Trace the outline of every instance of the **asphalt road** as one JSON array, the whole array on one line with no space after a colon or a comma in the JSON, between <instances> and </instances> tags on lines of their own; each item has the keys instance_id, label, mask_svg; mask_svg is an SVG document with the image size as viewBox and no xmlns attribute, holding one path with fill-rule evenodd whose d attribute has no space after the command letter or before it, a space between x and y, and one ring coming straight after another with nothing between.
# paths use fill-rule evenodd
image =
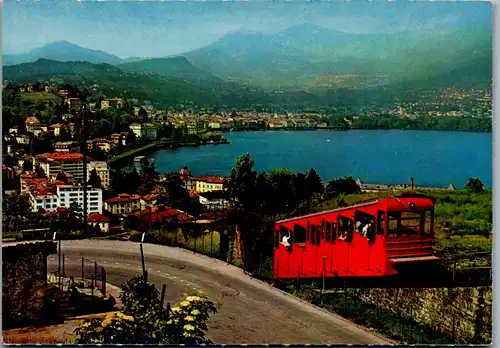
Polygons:
<instances>
[{"instance_id":1,"label":"asphalt road","mask_svg":"<svg viewBox=\"0 0 500 348\"><path fill-rule=\"evenodd\" d=\"M222 344L250 344L254 343L275 344L384 344L393 342L359 327L344 319L284 293L247 275L240 269L217 260L182 249L149 244L143 244L145 260L149 278L160 290L163 284L167 284L166 301L176 304L187 295L203 293L216 303L218 312L210 318L208 325L208 335L214 342ZM81 278L81 255L90 260L94 260L106 268L108 283L118 286L131 277L141 272L140 248L138 243L103 240L62 241L62 250L65 255L65 272L77 278ZM52 254L49 258L49 272L57 269L57 257Z\"/></svg>"}]
</instances>

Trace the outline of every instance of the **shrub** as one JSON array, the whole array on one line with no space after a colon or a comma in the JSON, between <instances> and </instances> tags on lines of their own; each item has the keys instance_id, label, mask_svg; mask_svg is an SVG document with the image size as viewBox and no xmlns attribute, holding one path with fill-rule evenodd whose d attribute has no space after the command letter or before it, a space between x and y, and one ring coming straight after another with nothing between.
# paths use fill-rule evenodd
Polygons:
<instances>
[{"instance_id":1,"label":"shrub","mask_svg":"<svg viewBox=\"0 0 500 348\"><path fill-rule=\"evenodd\" d=\"M105 319L88 319L74 331L78 336L76 343L133 344L193 344L212 343L204 336L207 329L206 321L211 313L216 313L215 304L206 298L199 296L189 296L170 312L165 308L158 297L159 293L153 284L145 282L142 275L138 275L122 285L122 292L120 296L123 307L123 312L109 314Z\"/></svg>"}]
</instances>

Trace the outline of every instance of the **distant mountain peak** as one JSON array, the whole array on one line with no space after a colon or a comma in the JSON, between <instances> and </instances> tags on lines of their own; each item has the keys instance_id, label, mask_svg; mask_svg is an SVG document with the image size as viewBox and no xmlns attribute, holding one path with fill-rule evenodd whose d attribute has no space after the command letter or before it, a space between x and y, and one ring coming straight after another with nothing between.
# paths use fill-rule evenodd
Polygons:
<instances>
[{"instance_id":1,"label":"distant mountain peak","mask_svg":"<svg viewBox=\"0 0 500 348\"><path fill-rule=\"evenodd\" d=\"M100 50L96 50L77 45L66 40L60 40L47 43L42 46L31 49L29 52L25 53L8 55L4 55L4 64L9 65L35 61L40 58L45 58L60 61L85 61L99 63L117 64L123 61L120 57L108 53Z\"/></svg>"}]
</instances>

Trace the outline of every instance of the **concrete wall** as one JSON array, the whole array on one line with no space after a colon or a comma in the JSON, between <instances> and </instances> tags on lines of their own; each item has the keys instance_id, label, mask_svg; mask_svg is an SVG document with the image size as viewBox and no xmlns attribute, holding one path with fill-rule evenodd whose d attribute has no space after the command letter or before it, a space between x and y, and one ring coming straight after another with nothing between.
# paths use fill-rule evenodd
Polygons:
<instances>
[{"instance_id":1,"label":"concrete wall","mask_svg":"<svg viewBox=\"0 0 500 348\"><path fill-rule=\"evenodd\" d=\"M57 253L57 244L54 242L40 242L38 243L27 243L4 247L2 248L3 268L2 309L3 325L4 327L28 324L42 319L45 300L45 295L47 288L47 255Z\"/></svg>"},{"instance_id":2,"label":"concrete wall","mask_svg":"<svg viewBox=\"0 0 500 348\"><path fill-rule=\"evenodd\" d=\"M449 289L445 288L407 289L357 289L355 295L364 301L392 311L401 316L408 318L412 317L415 321L433 327L439 331L452 334L453 330L456 338L469 342L484 343L491 343L492 337L492 286L488 287L462 288Z\"/></svg>"}]
</instances>

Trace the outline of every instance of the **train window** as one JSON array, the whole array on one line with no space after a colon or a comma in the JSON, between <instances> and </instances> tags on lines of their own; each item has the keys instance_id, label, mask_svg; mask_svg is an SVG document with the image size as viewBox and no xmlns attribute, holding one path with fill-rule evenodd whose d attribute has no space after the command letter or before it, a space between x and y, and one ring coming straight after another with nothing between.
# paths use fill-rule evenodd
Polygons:
<instances>
[{"instance_id":1,"label":"train window","mask_svg":"<svg viewBox=\"0 0 500 348\"><path fill-rule=\"evenodd\" d=\"M279 232L275 230L274 231L274 249L278 248L280 239L279 236Z\"/></svg>"},{"instance_id":2,"label":"train window","mask_svg":"<svg viewBox=\"0 0 500 348\"><path fill-rule=\"evenodd\" d=\"M309 220L307 223L307 228L306 226L307 232L306 230L307 237L306 237L308 242L311 242L312 238L311 240L311 226Z\"/></svg>"},{"instance_id":3,"label":"train window","mask_svg":"<svg viewBox=\"0 0 500 348\"><path fill-rule=\"evenodd\" d=\"M293 234L290 230L283 226L281 226L280 229L280 243L289 248L288 249L290 252L292 249Z\"/></svg>"},{"instance_id":4,"label":"train window","mask_svg":"<svg viewBox=\"0 0 500 348\"><path fill-rule=\"evenodd\" d=\"M326 222L325 233L325 241L330 242L331 242L331 234L332 223L330 222Z\"/></svg>"},{"instance_id":5,"label":"train window","mask_svg":"<svg viewBox=\"0 0 500 348\"><path fill-rule=\"evenodd\" d=\"M389 226L388 235L390 238L394 238L403 237L411 235L419 235L421 217L419 212L394 212L389 214L388 218L389 220Z\"/></svg>"},{"instance_id":6,"label":"train window","mask_svg":"<svg viewBox=\"0 0 500 348\"><path fill-rule=\"evenodd\" d=\"M338 218L338 231L339 233L338 238L345 241L350 242L352 239L353 235L354 225L353 220L350 219L346 217L339 215Z\"/></svg>"},{"instance_id":7,"label":"train window","mask_svg":"<svg viewBox=\"0 0 500 348\"><path fill-rule=\"evenodd\" d=\"M317 226L316 231L316 245L319 246L320 246L321 236L322 230L321 226Z\"/></svg>"},{"instance_id":8,"label":"train window","mask_svg":"<svg viewBox=\"0 0 500 348\"><path fill-rule=\"evenodd\" d=\"M316 227L318 226L312 225L310 231L311 229L311 242L312 244L316 244Z\"/></svg>"},{"instance_id":9,"label":"train window","mask_svg":"<svg viewBox=\"0 0 500 348\"><path fill-rule=\"evenodd\" d=\"M433 222L433 211L431 210L427 210L424 212L422 212L421 222L422 226L421 228L422 230L422 235L427 236L427 237L432 236Z\"/></svg>"},{"instance_id":10,"label":"train window","mask_svg":"<svg viewBox=\"0 0 500 348\"><path fill-rule=\"evenodd\" d=\"M294 243L299 244L305 244L306 240L306 228L298 224L295 224L294 227Z\"/></svg>"},{"instance_id":11,"label":"train window","mask_svg":"<svg viewBox=\"0 0 500 348\"><path fill-rule=\"evenodd\" d=\"M322 219L321 226L321 235L322 233L321 237L324 241L326 237L325 219Z\"/></svg>"},{"instance_id":12,"label":"train window","mask_svg":"<svg viewBox=\"0 0 500 348\"><path fill-rule=\"evenodd\" d=\"M385 213L382 211L378 211L378 220L377 233L380 235L384 235L385 233L385 220L384 222L385 217Z\"/></svg>"},{"instance_id":13,"label":"train window","mask_svg":"<svg viewBox=\"0 0 500 348\"><path fill-rule=\"evenodd\" d=\"M375 227L376 229L375 221L375 217L370 214L357 210L354 215L355 223L355 231L369 240L373 242L375 235Z\"/></svg>"}]
</instances>

